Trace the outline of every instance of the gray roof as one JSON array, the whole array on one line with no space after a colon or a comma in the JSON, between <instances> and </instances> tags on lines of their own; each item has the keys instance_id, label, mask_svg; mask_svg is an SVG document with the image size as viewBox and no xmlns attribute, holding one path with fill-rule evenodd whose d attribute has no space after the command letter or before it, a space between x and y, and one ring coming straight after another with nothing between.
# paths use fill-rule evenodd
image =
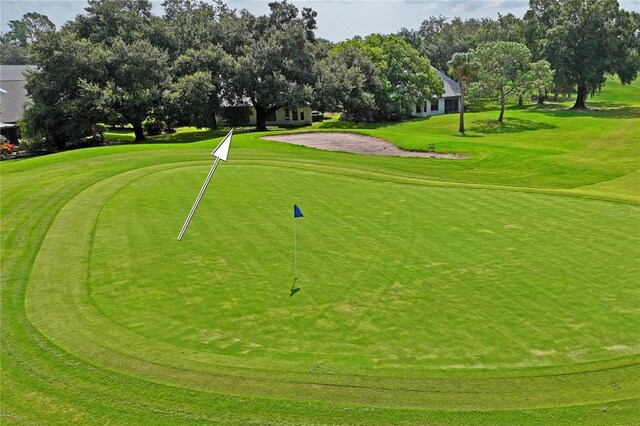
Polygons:
<instances>
[{"instance_id":1,"label":"gray roof","mask_svg":"<svg viewBox=\"0 0 640 426\"><path fill-rule=\"evenodd\" d=\"M439 76L443 81L444 85L444 92L441 97L445 98L450 97L457 97L461 96L461 92L458 83L456 82L441 71L434 68Z\"/></svg>"},{"instance_id":2,"label":"gray roof","mask_svg":"<svg viewBox=\"0 0 640 426\"><path fill-rule=\"evenodd\" d=\"M0 81L26 81L23 73L27 70L36 69L36 65L0 65Z\"/></svg>"}]
</instances>

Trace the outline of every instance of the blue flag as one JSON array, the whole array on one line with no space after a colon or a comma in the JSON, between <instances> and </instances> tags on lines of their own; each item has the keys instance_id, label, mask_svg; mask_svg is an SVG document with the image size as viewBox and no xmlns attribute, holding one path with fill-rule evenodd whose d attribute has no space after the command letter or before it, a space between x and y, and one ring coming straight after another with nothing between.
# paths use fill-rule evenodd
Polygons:
<instances>
[{"instance_id":1,"label":"blue flag","mask_svg":"<svg viewBox=\"0 0 640 426\"><path fill-rule=\"evenodd\" d=\"M294 218L301 217L303 217L303 214L300 209L297 205L294 205Z\"/></svg>"}]
</instances>

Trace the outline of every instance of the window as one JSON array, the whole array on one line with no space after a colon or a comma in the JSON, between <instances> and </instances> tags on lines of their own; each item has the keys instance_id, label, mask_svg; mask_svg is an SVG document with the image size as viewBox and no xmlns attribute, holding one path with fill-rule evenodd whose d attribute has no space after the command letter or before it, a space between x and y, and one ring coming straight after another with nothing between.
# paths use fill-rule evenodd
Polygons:
<instances>
[{"instance_id":1,"label":"window","mask_svg":"<svg viewBox=\"0 0 640 426\"><path fill-rule=\"evenodd\" d=\"M420 113L422 112L421 109L421 104L419 103L417 104L416 105L416 113Z\"/></svg>"},{"instance_id":2,"label":"window","mask_svg":"<svg viewBox=\"0 0 640 426\"><path fill-rule=\"evenodd\" d=\"M285 120L288 121L290 120L290 110L287 108L285 108Z\"/></svg>"},{"instance_id":3,"label":"window","mask_svg":"<svg viewBox=\"0 0 640 426\"><path fill-rule=\"evenodd\" d=\"M276 113L274 110L267 115L266 120L268 122L273 122L277 121L276 114Z\"/></svg>"},{"instance_id":4,"label":"window","mask_svg":"<svg viewBox=\"0 0 640 426\"><path fill-rule=\"evenodd\" d=\"M446 99L445 102L445 113L459 112L458 111L458 99Z\"/></svg>"},{"instance_id":5,"label":"window","mask_svg":"<svg viewBox=\"0 0 640 426\"><path fill-rule=\"evenodd\" d=\"M428 109L428 101L425 100L424 102L424 106L423 111L426 113Z\"/></svg>"},{"instance_id":6,"label":"window","mask_svg":"<svg viewBox=\"0 0 640 426\"><path fill-rule=\"evenodd\" d=\"M292 121L298 121L298 112L297 108L293 108L291 112L291 117Z\"/></svg>"},{"instance_id":7,"label":"window","mask_svg":"<svg viewBox=\"0 0 640 426\"><path fill-rule=\"evenodd\" d=\"M438 111L439 109L439 100L437 99L431 101L431 106L430 110L433 111Z\"/></svg>"},{"instance_id":8,"label":"window","mask_svg":"<svg viewBox=\"0 0 640 426\"><path fill-rule=\"evenodd\" d=\"M300 120L303 121L305 120L305 116L304 111L301 111L300 114Z\"/></svg>"}]
</instances>

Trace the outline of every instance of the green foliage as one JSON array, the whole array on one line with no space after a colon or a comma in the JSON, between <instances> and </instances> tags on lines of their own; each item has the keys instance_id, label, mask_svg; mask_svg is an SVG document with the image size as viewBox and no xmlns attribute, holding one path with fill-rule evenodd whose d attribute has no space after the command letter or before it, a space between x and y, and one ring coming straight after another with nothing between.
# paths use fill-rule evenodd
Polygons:
<instances>
[{"instance_id":1,"label":"green foliage","mask_svg":"<svg viewBox=\"0 0 640 426\"><path fill-rule=\"evenodd\" d=\"M524 30L522 20L511 14L499 15L497 20L486 18L479 19L473 18L465 20L458 17L451 19L441 16L433 16L423 21L419 29L415 30L402 29L398 34L408 42L422 54L430 59L432 65L440 70L447 71L448 62L455 53L463 53L476 48L479 43L486 42L506 41L524 43Z\"/></svg>"},{"instance_id":2,"label":"green foliage","mask_svg":"<svg viewBox=\"0 0 640 426\"><path fill-rule=\"evenodd\" d=\"M383 116L389 116L395 114L409 114L416 102L435 96L439 96L443 91L443 83L431 66L428 58L421 56L418 52L399 36L391 35L386 36L374 34L363 39L359 37L337 44L333 51L339 53L348 48L358 49L362 54L372 62L376 69L383 88L374 93L377 113Z\"/></svg>"},{"instance_id":3,"label":"green foliage","mask_svg":"<svg viewBox=\"0 0 640 426\"><path fill-rule=\"evenodd\" d=\"M146 134L150 136L156 136L161 134L165 127L165 123L162 121L152 117L148 117L142 122L142 126Z\"/></svg>"},{"instance_id":4,"label":"green foliage","mask_svg":"<svg viewBox=\"0 0 640 426\"><path fill-rule=\"evenodd\" d=\"M251 113L251 109L246 106L231 106L221 109L221 115L224 119L227 125L231 127L243 127L249 125L250 121Z\"/></svg>"},{"instance_id":5,"label":"green foliage","mask_svg":"<svg viewBox=\"0 0 640 426\"><path fill-rule=\"evenodd\" d=\"M215 114L220 110L222 87L233 67L233 62L230 56L223 51L220 46L210 45L197 49L189 48L173 62L172 71L172 81L163 93L163 103L156 111L162 111L164 118L168 123L183 122L199 127L216 128Z\"/></svg>"},{"instance_id":6,"label":"green foliage","mask_svg":"<svg viewBox=\"0 0 640 426\"><path fill-rule=\"evenodd\" d=\"M101 113L81 87L80 80L99 81L107 76L105 65L109 54L103 49L86 40L79 39L71 32L63 31L58 33L48 33L40 38L32 47L32 54L35 63L39 66L38 70L27 73L26 89L33 102L26 110L23 118L30 138L45 137L50 145L54 145L59 149L64 149L67 143L73 143L91 134L91 125L101 121Z\"/></svg>"},{"instance_id":7,"label":"green foliage","mask_svg":"<svg viewBox=\"0 0 640 426\"><path fill-rule=\"evenodd\" d=\"M152 25L152 6L150 0L88 0L88 5L85 9L86 14L77 16L75 20L69 23L68 28L77 34L79 38L86 39L97 44L111 45L116 39L121 40L126 44L131 44L140 39L146 39Z\"/></svg>"},{"instance_id":8,"label":"green foliage","mask_svg":"<svg viewBox=\"0 0 640 426\"><path fill-rule=\"evenodd\" d=\"M0 36L0 64L11 65L21 65L30 63L28 55L30 47L42 34L55 32L55 25L44 15L35 12L31 12L24 15L21 20L10 20L7 25L10 30Z\"/></svg>"},{"instance_id":9,"label":"green foliage","mask_svg":"<svg viewBox=\"0 0 640 426\"><path fill-rule=\"evenodd\" d=\"M448 63L449 74L460 83L461 96L459 132L463 133L465 132L464 121L466 86L467 81L476 77L479 69L479 66L476 60L475 53L472 49L471 51L462 53L455 53Z\"/></svg>"},{"instance_id":10,"label":"green foliage","mask_svg":"<svg viewBox=\"0 0 640 426\"><path fill-rule=\"evenodd\" d=\"M379 73L373 62L358 49L352 46L347 46L338 51L334 51L328 56L317 63L317 71L318 79L315 86L316 94L315 108L324 111L343 111L343 117L350 121L372 121L376 114L377 107L375 102L377 93L382 89L383 84L379 77Z\"/></svg>"},{"instance_id":11,"label":"green foliage","mask_svg":"<svg viewBox=\"0 0 640 426\"><path fill-rule=\"evenodd\" d=\"M524 44L512 42L495 42L491 43L483 43L478 46L476 57L479 65L478 80L471 86L476 96L484 94L491 96L497 95L501 105L500 115L497 121L502 122L504 114L505 102L507 97L523 93L531 83L531 54Z\"/></svg>"},{"instance_id":12,"label":"green foliage","mask_svg":"<svg viewBox=\"0 0 640 426\"><path fill-rule=\"evenodd\" d=\"M267 115L282 107L296 107L313 100L314 69L315 55L313 29L315 29L315 20L312 11L304 10L300 15L298 9L285 1L269 3L270 15L256 17L244 10L232 23L234 28L231 32L235 37L233 44L228 44L227 52L236 59L235 66L230 76L231 91L240 102L249 101L257 111L257 130L266 130L266 119Z\"/></svg>"},{"instance_id":13,"label":"green foliage","mask_svg":"<svg viewBox=\"0 0 640 426\"><path fill-rule=\"evenodd\" d=\"M7 25L10 31L5 32L0 39L3 45L15 45L23 47L27 47L35 42L41 34L49 32L55 32L56 28L47 16L34 12L24 14L21 20L10 20Z\"/></svg>"},{"instance_id":14,"label":"green foliage","mask_svg":"<svg viewBox=\"0 0 640 426\"><path fill-rule=\"evenodd\" d=\"M556 84L562 87L578 86L578 96L573 108L585 108L586 95L601 86L608 74L617 74L623 83L629 83L635 79L640 68L640 35L637 30L639 21L637 15L621 10L617 0L565 0L552 2L548 0L534 0L526 17L531 26L538 27L537 32L533 32L534 43L542 46L544 55L556 73Z\"/></svg>"}]
</instances>

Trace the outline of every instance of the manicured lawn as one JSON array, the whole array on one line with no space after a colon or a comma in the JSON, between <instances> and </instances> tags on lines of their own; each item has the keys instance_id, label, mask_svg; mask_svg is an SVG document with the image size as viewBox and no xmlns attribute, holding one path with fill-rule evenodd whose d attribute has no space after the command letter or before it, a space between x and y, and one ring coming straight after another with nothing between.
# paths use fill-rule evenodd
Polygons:
<instances>
[{"instance_id":1,"label":"manicured lawn","mask_svg":"<svg viewBox=\"0 0 640 426\"><path fill-rule=\"evenodd\" d=\"M315 124L313 130L351 130L387 139L407 149L421 149L434 142L439 152L466 152L473 158L462 160L375 157L322 151L261 140L257 133L235 135L229 162L221 164L183 241L175 239L212 161L209 153L224 132L210 133L187 129L148 143L95 148L2 163L2 280L1 417L3 424L45 423L190 424L196 423L539 424L629 424L640 416L640 301L637 284L640 280L640 133L639 84L623 88L611 81L592 105L604 109L589 113L562 110L569 104L509 109L504 127L495 126L495 110L467 114L468 135L455 135L457 115L393 124L356 126L333 121ZM292 204L299 204L306 216L298 220L300 293L289 299L292 276Z\"/></svg>"}]
</instances>

